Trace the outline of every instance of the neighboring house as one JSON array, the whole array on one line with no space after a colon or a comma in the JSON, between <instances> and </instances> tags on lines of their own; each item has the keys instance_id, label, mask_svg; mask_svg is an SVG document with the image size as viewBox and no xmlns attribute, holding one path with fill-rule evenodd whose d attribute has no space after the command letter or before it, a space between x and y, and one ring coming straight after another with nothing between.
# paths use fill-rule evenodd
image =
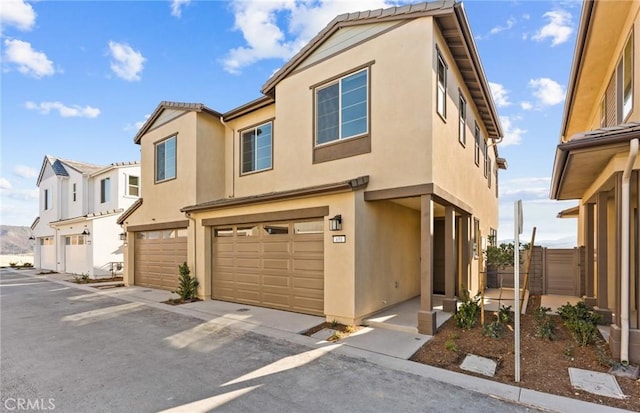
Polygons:
<instances>
[{"instance_id":1,"label":"neighboring house","mask_svg":"<svg viewBox=\"0 0 640 413\"><path fill-rule=\"evenodd\" d=\"M432 334L436 330L433 294L443 295L445 310L452 311L461 288L478 291L479 262L475 253L498 226L497 171L507 166L495 147L503 133L462 4L449 1L339 15L263 85L263 97L221 115L201 104L161 103L133 140L141 145L144 198L119 217L128 234L125 282L169 289L177 284L177 264L186 261L200 282L199 296L325 316L329 320L353 324L378 310L421 295L421 307L416 319L420 332Z\"/></svg>"},{"instance_id":2,"label":"neighboring house","mask_svg":"<svg viewBox=\"0 0 640 413\"><path fill-rule=\"evenodd\" d=\"M638 316L640 289L639 235L640 229L638 194L640 190L640 160L636 153L640 136L640 83L637 58L640 54L640 2L586 1L583 5L582 14L565 106L560 143L557 148L552 180L551 197L560 200L579 199L579 208L563 211L562 216L578 216L578 245L584 248L584 290L587 302L595 306L607 323L612 323L609 340L614 356L627 361L640 362L640 320Z\"/></svg>"},{"instance_id":3,"label":"neighboring house","mask_svg":"<svg viewBox=\"0 0 640 413\"><path fill-rule=\"evenodd\" d=\"M50 156L45 156L37 181L40 201L39 214L32 226L32 232L36 240L34 266L38 268L75 274L86 274L93 278L121 272L123 264L123 252L122 229L116 223L118 216L141 196L140 178L140 167L138 162L115 163L105 167L62 159Z\"/></svg>"}]
</instances>

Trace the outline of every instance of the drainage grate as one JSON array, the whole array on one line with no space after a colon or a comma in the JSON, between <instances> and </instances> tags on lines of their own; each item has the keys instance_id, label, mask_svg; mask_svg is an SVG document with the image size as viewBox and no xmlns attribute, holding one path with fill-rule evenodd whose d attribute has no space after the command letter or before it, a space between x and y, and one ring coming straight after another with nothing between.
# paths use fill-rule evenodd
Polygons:
<instances>
[{"instance_id":1,"label":"drainage grate","mask_svg":"<svg viewBox=\"0 0 640 413\"><path fill-rule=\"evenodd\" d=\"M235 311L240 312L246 312L251 310L248 308L240 308Z\"/></svg>"}]
</instances>

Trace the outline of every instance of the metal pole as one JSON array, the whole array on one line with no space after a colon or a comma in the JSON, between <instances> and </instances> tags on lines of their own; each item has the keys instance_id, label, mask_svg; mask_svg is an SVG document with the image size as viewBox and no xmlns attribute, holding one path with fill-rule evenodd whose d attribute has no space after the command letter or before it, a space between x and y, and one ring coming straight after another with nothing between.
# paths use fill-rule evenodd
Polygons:
<instances>
[{"instance_id":1,"label":"metal pole","mask_svg":"<svg viewBox=\"0 0 640 413\"><path fill-rule=\"evenodd\" d=\"M520 285L519 279L520 271L519 236L522 230L522 205L520 200L514 202L514 331L514 341L515 373L515 382L520 382L520 314L519 307L520 295L519 291Z\"/></svg>"}]
</instances>

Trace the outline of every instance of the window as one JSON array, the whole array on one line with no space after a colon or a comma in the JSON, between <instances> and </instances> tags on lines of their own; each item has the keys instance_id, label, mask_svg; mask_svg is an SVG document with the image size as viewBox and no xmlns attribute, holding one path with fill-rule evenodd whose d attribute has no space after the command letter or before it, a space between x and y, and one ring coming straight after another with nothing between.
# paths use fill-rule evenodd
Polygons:
<instances>
[{"instance_id":1,"label":"window","mask_svg":"<svg viewBox=\"0 0 640 413\"><path fill-rule=\"evenodd\" d=\"M306 221L302 222L296 222L293 224L294 230L294 234L298 235L305 234L320 234L324 232L324 221Z\"/></svg>"},{"instance_id":2,"label":"window","mask_svg":"<svg viewBox=\"0 0 640 413\"><path fill-rule=\"evenodd\" d=\"M72 198L73 202L76 202L77 199L76 184L77 183L73 183L72 186Z\"/></svg>"},{"instance_id":3,"label":"window","mask_svg":"<svg viewBox=\"0 0 640 413\"><path fill-rule=\"evenodd\" d=\"M618 81L619 85L618 90L619 124L625 121L631 112L633 104L633 40L633 36L631 35L624 48L623 53L618 68Z\"/></svg>"},{"instance_id":4,"label":"window","mask_svg":"<svg viewBox=\"0 0 640 413\"><path fill-rule=\"evenodd\" d=\"M474 157L475 163L478 167L479 166L480 160L480 143L481 139L479 126L478 126L477 122L475 123L474 136L475 153Z\"/></svg>"},{"instance_id":5,"label":"window","mask_svg":"<svg viewBox=\"0 0 640 413\"><path fill-rule=\"evenodd\" d=\"M103 203L109 202L110 198L110 178L105 178L100 181L100 202Z\"/></svg>"},{"instance_id":6,"label":"window","mask_svg":"<svg viewBox=\"0 0 640 413\"><path fill-rule=\"evenodd\" d=\"M496 247L497 245L497 230L493 228L490 228L490 232L488 242L489 240L489 245L492 246Z\"/></svg>"},{"instance_id":7,"label":"window","mask_svg":"<svg viewBox=\"0 0 640 413\"><path fill-rule=\"evenodd\" d=\"M40 238L40 245L43 246L50 246L54 245L53 242L53 238L49 237L43 237L45 238Z\"/></svg>"},{"instance_id":8,"label":"window","mask_svg":"<svg viewBox=\"0 0 640 413\"><path fill-rule=\"evenodd\" d=\"M487 163L487 174L488 184L488 188L491 188L492 180L492 166L490 160Z\"/></svg>"},{"instance_id":9,"label":"window","mask_svg":"<svg viewBox=\"0 0 640 413\"><path fill-rule=\"evenodd\" d=\"M603 97L600 104L600 128L603 128L607 126L607 114L606 97L603 96Z\"/></svg>"},{"instance_id":10,"label":"window","mask_svg":"<svg viewBox=\"0 0 640 413\"><path fill-rule=\"evenodd\" d=\"M50 190L49 189L45 189L44 192L44 210L48 210L51 209L52 205L52 194Z\"/></svg>"},{"instance_id":11,"label":"window","mask_svg":"<svg viewBox=\"0 0 640 413\"><path fill-rule=\"evenodd\" d=\"M127 195L132 196L139 196L139 177L130 175L128 176L127 177Z\"/></svg>"},{"instance_id":12,"label":"window","mask_svg":"<svg viewBox=\"0 0 640 413\"><path fill-rule=\"evenodd\" d=\"M466 144L466 101L463 96L461 92L459 92L459 141L464 147Z\"/></svg>"},{"instance_id":13,"label":"window","mask_svg":"<svg viewBox=\"0 0 640 413\"><path fill-rule=\"evenodd\" d=\"M161 142L156 144L155 151L155 158L156 172L155 181L160 182L176 178L176 135Z\"/></svg>"},{"instance_id":14,"label":"window","mask_svg":"<svg viewBox=\"0 0 640 413\"><path fill-rule=\"evenodd\" d=\"M473 254L474 258L478 258L479 257L480 237L480 224L478 219L474 217L473 238Z\"/></svg>"},{"instance_id":15,"label":"window","mask_svg":"<svg viewBox=\"0 0 640 413\"><path fill-rule=\"evenodd\" d=\"M484 175L486 179L488 176L488 171L490 167L489 163L488 148L487 141L483 139L481 143L484 160Z\"/></svg>"},{"instance_id":16,"label":"window","mask_svg":"<svg viewBox=\"0 0 640 413\"><path fill-rule=\"evenodd\" d=\"M268 122L259 126L252 128L241 133L241 152L242 174L269 169L272 167L272 123Z\"/></svg>"},{"instance_id":17,"label":"window","mask_svg":"<svg viewBox=\"0 0 640 413\"><path fill-rule=\"evenodd\" d=\"M318 145L362 135L368 133L368 67L353 74L341 78L316 90L315 94L316 108L316 144Z\"/></svg>"},{"instance_id":18,"label":"window","mask_svg":"<svg viewBox=\"0 0 640 413\"><path fill-rule=\"evenodd\" d=\"M439 50L436 47L437 53L437 90L436 103L437 113L444 119L446 119L446 96L447 74L447 67L441 54Z\"/></svg>"}]
</instances>

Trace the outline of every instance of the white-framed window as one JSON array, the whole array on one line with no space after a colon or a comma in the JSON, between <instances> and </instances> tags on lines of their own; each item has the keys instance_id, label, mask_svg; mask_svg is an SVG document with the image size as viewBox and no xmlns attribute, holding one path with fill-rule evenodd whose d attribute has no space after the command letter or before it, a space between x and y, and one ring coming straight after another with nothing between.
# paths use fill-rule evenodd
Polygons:
<instances>
[{"instance_id":1,"label":"white-framed window","mask_svg":"<svg viewBox=\"0 0 640 413\"><path fill-rule=\"evenodd\" d=\"M458 135L459 141L464 147L466 144L466 114L467 110L466 108L467 104L465 98L459 90L459 133Z\"/></svg>"},{"instance_id":2,"label":"white-framed window","mask_svg":"<svg viewBox=\"0 0 640 413\"><path fill-rule=\"evenodd\" d=\"M437 62L437 73L436 71L437 79L436 109L438 114L444 119L446 119L446 98L447 76L447 66L441 54L440 50L436 46Z\"/></svg>"},{"instance_id":3,"label":"white-framed window","mask_svg":"<svg viewBox=\"0 0 640 413\"><path fill-rule=\"evenodd\" d=\"M43 246L50 246L54 245L52 237L42 237L44 238L40 238L40 245Z\"/></svg>"},{"instance_id":4,"label":"white-framed window","mask_svg":"<svg viewBox=\"0 0 640 413\"><path fill-rule=\"evenodd\" d=\"M317 88L315 94L316 145L320 145L367 134L368 130L369 106L369 69L366 68L345 76Z\"/></svg>"},{"instance_id":5,"label":"white-framed window","mask_svg":"<svg viewBox=\"0 0 640 413\"><path fill-rule=\"evenodd\" d=\"M618 67L618 105L619 123L625 122L632 110L633 104L633 34L632 32L625 45Z\"/></svg>"},{"instance_id":6,"label":"white-framed window","mask_svg":"<svg viewBox=\"0 0 640 413\"><path fill-rule=\"evenodd\" d=\"M110 201L110 178L105 178L100 181L100 201L101 203L105 203Z\"/></svg>"},{"instance_id":7,"label":"white-framed window","mask_svg":"<svg viewBox=\"0 0 640 413\"><path fill-rule=\"evenodd\" d=\"M479 166L480 162L480 158L481 140L480 129L476 121L474 131L474 160L476 165Z\"/></svg>"},{"instance_id":8,"label":"white-framed window","mask_svg":"<svg viewBox=\"0 0 640 413\"><path fill-rule=\"evenodd\" d=\"M133 196L138 197L139 195L139 177L137 176L132 175L128 175L126 176L127 184L127 195L129 196Z\"/></svg>"},{"instance_id":9,"label":"white-framed window","mask_svg":"<svg viewBox=\"0 0 640 413\"><path fill-rule=\"evenodd\" d=\"M241 132L241 171L243 174L265 170L272 168L272 159L273 129L272 122L268 122Z\"/></svg>"},{"instance_id":10,"label":"white-framed window","mask_svg":"<svg viewBox=\"0 0 640 413\"><path fill-rule=\"evenodd\" d=\"M173 136L160 142L155 145L155 181L156 183L174 179L176 176L176 136Z\"/></svg>"},{"instance_id":11,"label":"white-framed window","mask_svg":"<svg viewBox=\"0 0 640 413\"><path fill-rule=\"evenodd\" d=\"M72 185L72 201L75 202L77 201L77 185L78 184L74 183Z\"/></svg>"},{"instance_id":12,"label":"white-framed window","mask_svg":"<svg viewBox=\"0 0 640 413\"><path fill-rule=\"evenodd\" d=\"M52 194L51 190L47 189L44 189L44 210L48 210L52 208Z\"/></svg>"}]
</instances>

